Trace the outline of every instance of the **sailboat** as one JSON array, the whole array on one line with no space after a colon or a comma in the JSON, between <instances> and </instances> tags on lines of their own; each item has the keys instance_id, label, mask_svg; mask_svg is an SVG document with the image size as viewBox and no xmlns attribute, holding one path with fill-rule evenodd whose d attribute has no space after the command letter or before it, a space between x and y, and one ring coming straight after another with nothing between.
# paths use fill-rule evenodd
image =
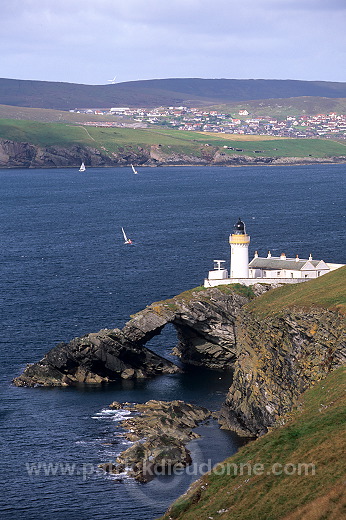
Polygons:
<instances>
[{"instance_id":1,"label":"sailboat","mask_svg":"<svg viewBox=\"0 0 346 520\"><path fill-rule=\"evenodd\" d=\"M124 239L124 244L132 244L132 240L127 237L123 227L122 228L121 227Z\"/></svg>"},{"instance_id":2,"label":"sailboat","mask_svg":"<svg viewBox=\"0 0 346 520\"><path fill-rule=\"evenodd\" d=\"M84 162L82 162L80 168L79 167L79 172L84 172L86 169Z\"/></svg>"},{"instance_id":3,"label":"sailboat","mask_svg":"<svg viewBox=\"0 0 346 520\"><path fill-rule=\"evenodd\" d=\"M131 167L134 174L138 174L138 172L133 165L132 163L131 166Z\"/></svg>"}]
</instances>

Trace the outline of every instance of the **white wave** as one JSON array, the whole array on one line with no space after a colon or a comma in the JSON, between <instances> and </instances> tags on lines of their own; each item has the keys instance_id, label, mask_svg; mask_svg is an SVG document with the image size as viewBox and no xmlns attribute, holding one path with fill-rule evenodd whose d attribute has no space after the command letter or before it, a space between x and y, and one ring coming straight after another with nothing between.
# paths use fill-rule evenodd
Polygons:
<instances>
[{"instance_id":1,"label":"white wave","mask_svg":"<svg viewBox=\"0 0 346 520\"><path fill-rule=\"evenodd\" d=\"M78 445L96 445L97 443L97 439L92 439L94 440L87 441L81 440L75 441L75 444Z\"/></svg>"},{"instance_id":2,"label":"white wave","mask_svg":"<svg viewBox=\"0 0 346 520\"><path fill-rule=\"evenodd\" d=\"M105 475L107 479L116 480L129 481L134 480L132 476L131 478L127 473L123 473L115 474L108 473Z\"/></svg>"},{"instance_id":3,"label":"white wave","mask_svg":"<svg viewBox=\"0 0 346 520\"><path fill-rule=\"evenodd\" d=\"M131 411L122 409L117 410L107 409L103 409L99 412L95 413L96 414L92 416L92 419L110 419L113 421L120 421L127 417L131 415Z\"/></svg>"}]
</instances>

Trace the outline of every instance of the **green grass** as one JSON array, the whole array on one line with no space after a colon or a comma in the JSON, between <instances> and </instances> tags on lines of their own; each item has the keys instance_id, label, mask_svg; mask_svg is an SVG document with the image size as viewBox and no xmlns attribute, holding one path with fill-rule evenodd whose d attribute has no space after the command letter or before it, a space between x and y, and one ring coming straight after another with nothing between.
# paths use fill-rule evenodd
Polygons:
<instances>
[{"instance_id":1,"label":"green grass","mask_svg":"<svg viewBox=\"0 0 346 520\"><path fill-rule=\"evenodd\" d=\"M61 146L68 147L77 144L91 146L94 141L90 138L83 127L69 125L56 123L44 123L35 121L21 120L12 120L0 119L0 138L21 142L28 142L35 145L42 146Z\"/></svg>"},{"instance_id":2,"label":"green grass","mask_svg":"<svg viewBox=\"0 0 346 520\"><path fill-rule=\"evenodd\" d=\"M239 283L234 283L236 284L225 285L221 285L217 287L220 291L226 294L229 294L233 292L240 295L244 296L252 300L255 296L251 286L250 287L243 285Z\"/></svg>"},{"instance_id":3,"label":"green grass","mask_svg":"<svg viewBox=\"0 0 346 520\"><path fill-rule=\"evenodd\" d=\"M270 313L277 313L287 308L294 307L322 307L338 311L346 315L346 265L318 278L307 282L296 284L289 284L269 291L256 299L248 305L249 309L255 312L266 315Z\"/></svg>"},{"instance_id":4,"label":"green grass","mask_svg":"<svg viewBox=\"0 0 346 520\"><path fill-rule=\"evenodd\" d=\"M244 151L240 153L252 156L261 156L270 157L274 156L287 157L306 157L310 156L315 157L322 158L331 156L346 155L346 144L340 143L335 141L319 139L280 139L280 140L248 142L244 143L238 142L234 142L234 147L240 147ZM258 149L261 153L258 154L254 151Z\"/></svg>"},{"instance_id":5,"label":"green grass","mask_svg":"<svg viewBox=\"0 0 346 520\"><path fill-rule=\"evenodd\" d=\"M107 115L100 115L85 113L70 112L66 110L58 110L43 108L20 107L0 104L0 119L24 120L50 123L57 122L61 123L74 124L78 122L83 123L90 121L111 121L116 122L120 120L120 118L114 115L111 116Z\"/></svg>"},{"instance_id":6,"label":"green grass","mask_svg":"<svg viewBox=\"0 0 346 520\"><path fill-rule=\"evenodd\" d=\"M215 518L223 520L278 520L282 519L299 520L303 518L311 520L322 520L322 518L341 518L345 511L342 499L342 485L346 472L346 464L344 454L345 437L344 416L346 401L346 372L343 367L331 373L322 381L302 395L296 408L286 419L286 425L273 430L264 436L240 449L238 453L218 466L219 474L212 471L193 484L188 492L177 500L164 518L187 520ZM230 469L222 474L222 468L226 468ZM304 516L306 510L310 516ZM281 470L281 474L274 473Z\"/></svg>"},{"instance_id":7,"label":"green grass","mask_svg":"<svg viewBox=\"0 0 346 520\"><path fill-rule=\"evenodd\" d=\"M170 129L139 129L87 127L63 123L47 123L29 120L22 120L0 119L0 138L21 142L26 142L40 146L58 146L69 147L76 145L94 147L107 154L131 151L138 152L138 147L148 150L151 146L160 145L159 150L165 154L177 153L200 157L206 154L212 153L217 149L228 155L244 155L257 157L261 156L306 157L310 155L314 157L326 157L346 155L346 144L342 143L320 139L293 139L261 140L260 136L256 141L250 141L246 139L237 141L218 136L194 132L187 132ZM241 152L223 149L224 145L236 148L242 148ZM261 150L259 154L254 150Z\"/></svg>"}]
</instances>

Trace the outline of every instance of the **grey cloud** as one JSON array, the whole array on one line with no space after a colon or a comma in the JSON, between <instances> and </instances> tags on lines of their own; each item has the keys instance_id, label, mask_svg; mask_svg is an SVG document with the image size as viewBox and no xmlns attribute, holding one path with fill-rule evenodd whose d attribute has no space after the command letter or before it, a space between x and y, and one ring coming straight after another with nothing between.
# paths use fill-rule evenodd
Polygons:
<instances>
[{"instance_id":1,"label":"grey cloud","mask_svg":"<svg viewBox=\"0 0 346 520\"><path fill-rule=\"evenodd\" d=\"M119 81L142 78L194 76L207 77L285 77L296 79L320 79L343 80L343 70L335 65L344 59L345 35L342 13L346 4L338 0L227 0L98 0L5 0L2 12L4 22L0 35L1 48L8 50L0 56L0 66L4 77L27 77L28 72L36 79L98 83L107 82L110 69Z\"/></svg>"}]
</instances>

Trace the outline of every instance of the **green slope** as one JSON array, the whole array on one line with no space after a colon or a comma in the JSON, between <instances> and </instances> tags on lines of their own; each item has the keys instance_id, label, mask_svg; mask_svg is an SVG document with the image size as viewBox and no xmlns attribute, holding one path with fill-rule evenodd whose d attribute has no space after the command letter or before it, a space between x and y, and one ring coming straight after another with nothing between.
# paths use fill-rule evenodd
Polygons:
<instances>
[{"instance_id":1,"label":"green slope","mask_svg":"<svg viewBox=\"0 0 346 520\"><path fill-rule=\"evenodd\" d=\"M262 314L277 313L288 307L309 307L314 306L327 308L333 310L337 310L346 315L346 265L318 278L307 282L283 286L274 290L269 291L253 301L248 305L249 309Z\"/></svg>"},{"instance_id":2,"label":"green slope","mask_svg":"<svg viewBox=\"0 0 346 520\"><path fill-rule=\"evenodd\" d=\"M77 144L84 146L91 146L100 150L111 152L125 152L139 146L147 149L152 145L161 145L160 149L162 153L170 154L174 152L200 156L203 152L208 152L207 144L214 147L227 155L244 155L255 157L261 156L270 157L305 157L309 156L322 158L346 155L346 143L320 139L303 140L299 139L285 139L261 140L260 135L256 141L249 141L244 135L244 142L239 135L239 141L220 136L193 132L186 132L169 129L139 129L88 127L70 124L58 123L44 123L36 121L0 119L0 138L21 142L26 142L40 146L49 146L53 145L67 147ZM223 146L230 146L234 148L240 148L240 151L226 150ZM260 149L260 154L254 151Z\"/></svg>"},{"instance_id":3,"label":"green slope","mask_svg":"<svg viewBox=\"0 0 346 520\"><path fill-rule=\"evenodd\" d=\"M185 520L207 519L234 520L338 520L345 517L345 502L344 484L346 473L346 463L344 453L346 431L344 426L346 399L346 372L343 367L329 374L327 378L303 394L297 407L286 419L286 425L271 432L241 448L237 454L226 460L191 486L187 493L178 499L163 518Z\"/></svg>"}]
</instances>

